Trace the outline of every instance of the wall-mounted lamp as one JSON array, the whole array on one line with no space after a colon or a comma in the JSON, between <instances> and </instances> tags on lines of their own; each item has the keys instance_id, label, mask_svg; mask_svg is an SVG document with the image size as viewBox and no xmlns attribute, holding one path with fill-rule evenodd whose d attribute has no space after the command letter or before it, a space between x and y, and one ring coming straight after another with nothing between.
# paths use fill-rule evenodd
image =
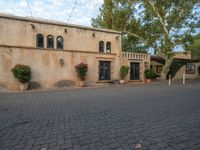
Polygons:
<instances>
[{"instance_id":1,"label":"wall-mounted lamp","mask_svg":"<svg viewBox=\"0 0 200 150\"><path fill-rule=\"evenodd\" d=\"M61 57L60 61L60 65L63 66L64 65L64 61Z\"/></svg>"},{"instance_id":2,"label":"wall-mounted lamp","mask_svg":"<svg viewBox=\"0 0 200 150\"><path fill-rule=\"evenodd\" d=\"M95 32L91 35L94 37L95 37Z\"/></svg>"},{"instance_id":3,"label":"wall-mounted lamp","mask_svg":"<svg viewBox=\"0 0 200 150\"><path fill-rule=\"evenodd\" d=\"M10 52L12 52L12 48L8 48L10 49Z\"/></svg>"},{"instance_id":4,"label":"wall-mounted lamp","mask_svg":"<svg viewBox=\"0 0 200 150\"><path fill-rule=\"evenodd\" d=\"M120 36L116 36L116 38L115 36L116 40L118 40Z\"/></svg>"},{"instance_id":5,"label":"wall-mounted lamp","mask_svg":"<svg viewBox=\"0 0 200 150\"><path fill-rule=\"evenodd\" d=\"M32 29L35 29L35 25L33 24L31 24Z\"/></svg>"},{"instance_id":6,"label":"wall-mounted lamp","mask_svg":"<svg viewBox=\"0 0 200 150\"><path fill-rule=\"evenodd\" d=\"M65 27L64 31L66 34L68 32L66 28Z\"/></svg>"}]
</instances>

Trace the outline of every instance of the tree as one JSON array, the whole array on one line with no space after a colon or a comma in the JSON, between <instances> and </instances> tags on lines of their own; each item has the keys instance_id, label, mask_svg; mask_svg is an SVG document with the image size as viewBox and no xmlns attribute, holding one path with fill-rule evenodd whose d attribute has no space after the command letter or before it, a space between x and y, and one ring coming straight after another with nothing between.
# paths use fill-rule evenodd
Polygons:
<instances>
[{"instance_id":1,"label":"tree","mask_svg":"<svg viewBox=\"0 0 200 150\"><path fill-rule=\"evenodd\" d=\"M104 0L104 4L100 10L100 13L98 17L92 19L92 25L96 27L100 27L112 29L118 30L123 32L123 47L125 51L146 50L153 50L155 54L163 56L167 59L166 64L163 69L162 75L166 76L166 74L172 61L173 51L177 46L187 46L191 42L189 37L196 31L195 29L199 28L200 21L200 17L198 17L199 9L199 0L136 0ZM110 19L105 19L108 17ZM107 9L112 9L112 11L110 10Z\"/></svg>"},{"instance_id":2,"label":"tree","mask_svg":"<svg viewBox=\"0 0 200 150\"><path fill-rule=\"evenodd\" d=\"M100 13L96 18L92 18L92 25L93 27L102 28L113 29L118 31L122 31L126 30L127 26L132 19L133 19L133 13L132 13L134 8L132 4L132 2L128 2L125 0L104 0L104 3L100 9ZM138 42L139 39L129 35L125 34L122 37L123 45L123 50L126 51L131 51L133 50L138 51L141 49L136 46Z\"/></svg>"},{"instance_id":3,"label":"tree","mask_svg":"<svg viewBox=\"0 0 200 150\"><path fill-rule=\"evenodd\" d=\"M186 50L191 52L192 54L192 58L195 59L200 59L200 33L198 34L193 37L192 36L192 41L191 45L188 46Z\"/></svg>"},{"instance_id":4,"label":"tree","mask_svg":"<svg viewBox=\"0 0 200 150\"><path fill-rule=\"evenodd\" d=\"M131 19L132 13L132 3L130 2L126 2L126 0L104 0L104 5L103 3L102 8L98 9L100 10L100 14L96 17L98 18L92 18L92 26L95 27L102 28L113 29L119 31L123 31L126 27L126 26Z\"/></svg>"}]
</instances>

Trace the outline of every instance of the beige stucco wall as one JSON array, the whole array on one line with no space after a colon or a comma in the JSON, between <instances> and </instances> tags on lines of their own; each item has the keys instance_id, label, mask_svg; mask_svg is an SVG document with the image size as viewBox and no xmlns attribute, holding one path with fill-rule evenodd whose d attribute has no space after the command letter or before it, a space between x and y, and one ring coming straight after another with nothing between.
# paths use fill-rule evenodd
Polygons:
<instances>
[{"instance_id":1,"label":"beige stucco wall","mask_svg":"<svg viewBox=\"0 0 200 150\"><path fill-rule=\"evenodd\" d=\"M131 53L136 56L137 54L137 58L138 58L139 55L143 57L139 59L136 59L130 58L132 57L126 58L125 56L125 59L122 55L120 62L122 67L122 65L124 65L129 67L129 72L126 78L126 80L130 81L134 81L135 80L130 80L130 68L131 62L135 62L140 63L140 75L139 79L140 78L139 80L143 82L145 81L144 74L144 70L148 68L150 68L150 55L148 55L140 53ZM126 53L125 51L124 53ZM130 52L129 54L131 54Z\"/></svg>"},{"instance_id":2,"label":"beige stucco wall","mask_svg":"<svg viewBox=\"0 0 200 150\"><path fill-rule=\"evenodd\" d=\"M186 79L196 79L200 78L200 76L198 72L198 66L200 66L200 63L192 63L195 64L195 74L187 74L186 73L186 65L185 65L182 67L180 69L176 74L174 78L172 79L182 79L183 78L183 74L186 74L186 75Z\"/></svg>"},{"instance_id":3,"label":"beige stucco wall","mask_svg":"<svg viewBox=\"0 0 200 150\"><path fill-rule=\"evenodd\" d=\"M40 33L44 35L44 44L46 49L46 42L47 44L46 38L49 34L54 36L54 47L56 47L56 37L61 35L64 39L64 49L69 50L76 50L83 51L98 52L99 45L99 41L110 42L112 43L112 53L119 53L121 50L121 37L120 32L117 32L112 30L110 31L98 30L94 28L81 27L77 26L73 26L61 24L54 24L51 22L38 22L41 20L33 20L35 19L29 20L21 20L24 18L18 18L2 17L0 14L0 45L5 45L29 47L36 47L36 34ZM34 25L34 29L33 30L32 25ZM66 28L67 32L64 32ZM95 34L95 36L92 35Z\"/></svg>"},{"instance_id":4,"label":"beige stucco wall","mask_svg":"<svg viewBox=\"0 0 200 150\"><path fill-rule=\"evenodd\" d=\"M155 61L151 61L151 66L154 71L155 72L159 75L161 75L161 73L157 73L156 70L156 66L162 66L163 68L163 64L161 63L159 63Z\"/></svg>"},{"instance_id":5,"label":"beige stucco wall","mask_svg":"<svg viewBox=\"0 0 200 150\"><path fill-rule=\"evenodd\" d=\"M80 26L76 26L66 25L62 23L52 23L35 20L27 20L20 17L14 17L2 16L0 14L0 79L0 83L6 86L11 89L19 89L18 82L14 78L10 70L18 63L31 66L32 70L32 77L31 81L36 81L40 83L44 88L48 88L52 87L55 83L61 80L72 80L78 82L75 71L74 66L79 63L83 62L88 64L89 69L88 70L86 81L89 83L96 84L98 80L98 75L99 71L98 68L99 61L111 61L111 80L119 79L120 60L121 48L121 36L120 32L103 30L84 27ZM50 49L46 48L46 35L54 35L54 46L56 46L56 40L55 42L57 36L63 36L64 40L64 50ZM104 41L105 43L108 41L112 43L112 47L111 54L107 53L99 53L99 41ZM42 33L45 37L45 43L44 41L45 48L40 49L36 47L36 33ZM59 61L62 57L65 63L62 67ZM32 23L35 28L32 28ZM67 32L64 31L67 29Z\"/></svg>"},{"instance_id":6,"label":"beige stucco wall","mask_svg":"<svg viewBox=\"0 0 200 150\"><path fill-rule=\"evenodd\" d=\"M88 70L86 81L91 84L95 84L98 80L98 64L100 60L111 61L111 80L119 79L119 66L118 55L114 54L109 54L87 53L82 53L74 51L56 51L36 49L11 48L1 48L0 55L0 83L6 86L10 89L19 89L18 82L14 78L10 70L14 65L19 63L31 66L32 72L32 77L31 81L36 81L40 83L44 88L48 88L53 87L53 85L59 81L64 80L71 80L76 82L78 81L75 70L74 66L79 63L83 62L88 64L89 69ZM60 65L60 61L61 57L64 61L64 65Z\"/></svg>"},{"instance_id":7,"label":"beige stucco wall","mask_svg":"<svg viewBox=\"0 0 200 150\"><path fill-rule=\"evenodd\" d=\"M75 81L78 85L78 81L74 66L82 62L87 63L89 68L86 79L86 84L103 84L108 81L99 81L99 61L111 61L111 80L120 80L119 71L121 65L126 65L130 67L131 62L140 62L140 81L144 81L144 70L150 66L150 56L145 54L138 53L122 53L121 46L121 32L115 31L114 30L100 29L68 24L61 22L50 21L31 18L13 16L0 14L0 84L14 90L19 89L18 81L14 78L10 70L18 63L30 66L32 70L32 77L31 81L39 82L43 88L50 88L60 81L65 80ZM46 38L49 34L54 36L54 47L56 47L56 36L62 36L64 40L64 47L62 51L55 48L51 49L47 48L47 43ZM44 48L36 48L36 35L39 33L44 35ZM104 40L105 46L105 53L99 53L99 42ZM111 53L106 53L106 42L111 42ZM61 57L64 61L63 67L60 62ZM130 81L130 72L126 79ZM123 57L122 54L126 54Z\"/></svg>"}]
</instances>

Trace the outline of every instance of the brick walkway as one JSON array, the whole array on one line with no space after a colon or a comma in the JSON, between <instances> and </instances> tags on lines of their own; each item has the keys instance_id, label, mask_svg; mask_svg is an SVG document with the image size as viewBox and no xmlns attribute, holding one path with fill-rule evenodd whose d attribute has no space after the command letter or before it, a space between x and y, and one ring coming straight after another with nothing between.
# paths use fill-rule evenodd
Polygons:
<instances>
[{"instance_id":1,"label":"brick walkway","mask_svg":"<svg viewBox=\"0 0 200 150\"><path fill-rule=\"evenodd\" d=\"M175 85L168 87L162 84L157 84L142 86L113 87L107 88L87 89L65 90L45 92L32 92L0 95L0 150L60 150L64 149L85 150L132 150L136 149L143 150L200 150L200 83L193 83L185 86Z\"/></svg>"}]
</instances>

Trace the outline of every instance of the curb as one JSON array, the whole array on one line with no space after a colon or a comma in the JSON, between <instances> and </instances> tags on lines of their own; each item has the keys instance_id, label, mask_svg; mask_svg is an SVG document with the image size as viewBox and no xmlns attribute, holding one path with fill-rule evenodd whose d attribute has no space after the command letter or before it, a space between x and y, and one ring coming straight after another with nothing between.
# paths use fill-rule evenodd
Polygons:
<instances>
[{"instance_id":1,"label":"curb","mask_svg":"<svg viewBox=\"0 0 200 150\"><path fill-rule=\"evenodd\" d=\"M133 86L131 85L105 85L107 86L103 85L101 86L93 86L79 87L63 88L54 88L50 89L52 88L46 89L31 90L23 91L6 91L1 93L0 91L0 95L12 94L23 93L39 92L50 92L57 91L72 90L77 90L92 89L99 89L103 88L116 87L120 87L125 86L123 87L129 86Z\"/></svg>"}]
</instances>

